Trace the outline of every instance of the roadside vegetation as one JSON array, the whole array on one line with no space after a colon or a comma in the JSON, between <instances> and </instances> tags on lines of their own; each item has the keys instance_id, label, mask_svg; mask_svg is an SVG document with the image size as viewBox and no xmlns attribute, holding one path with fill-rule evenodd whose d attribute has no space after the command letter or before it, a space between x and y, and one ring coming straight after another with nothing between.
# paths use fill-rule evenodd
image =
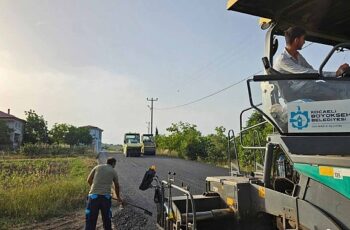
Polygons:
<instances>
[{"instance_id":1,"label":"roadside vegetation","mask_svg":"<svg viewBox=\"0 0 350 230\"><path fill-rule=\"evenodd\" d=\"M123 147L123 146L119 144L117 145L112 144L108 144L102 143L102 147L103 151L110 152L121 152Z\"/></svg>"},{"instance_id":2,"label":"roadside vegetation","mask_svg":"<svg viewBox=\"0 0 350 230\"><path fill-rule=\"evenodd\" d=\"M16 224L38 221L69 212L79 208L83 208L86 194L88 190L88 185L86 182L86 178L90 170L96 163L93 158L84 157L66 158L59 158L13 159L0 160L0 227L6 229Z\"/></svg>"},{"instance_id":3,"label":"roadside vegetation","mask_svg":"<svg viewBox=\"0 0 350 230\"><path fill-rule=\"evenodd\" d=\"M88 128L84 127L75 127L75 126L63 123L61 124L55 123L51 129L49 130L46 122L43 116L39 116L33 109L28 111L25 111L26 121L24 128L23 143L23 147L15 150L28 155L34 155L42 150L42 152L48 153L59 153L63 149L66 154L73 153L79 151L84 148L75 148L78 147L90 147L93 141ZM10 137L11 129L8 128L5 122L0 121L0 151L12 151Z\"/></svg>"},{"instance_id":4,"label":"roadside vegetation","mask_svg":"<svg viewBox=\"0 0 350 230\"><path fill-rule=\"evenodd\" d=\"M6 229L11 228L15 225L44 220L55 216L64 215L70 212L84 207L86 194L88 190L86 178L90 170L96 163L94 159L95 155L90 146L92 139L87 129L79 128L66 124L55 124L50 131L43 117L31 110L26 112L27 119L25 127L24 142L22 146L14 152L8 151L7 147L10 130L6 129L6 124L0 123L0 178L0 229ZM215 133L203 136L194 124L180 122L171 125L167 130L167 134L156 133L157 150L158 154L205 162L226 167L228 166L227 135L228 130L221 126L215 128ZM266 145L266 135L272 132L272 127L266 123L252 131L247 132L243 139L244 145ZM240 140L236 136L237 149L241 166L248 171L253 167L255 158L260 163L263 158L263 153L244 150L240 145ZM262 122L263 118L257 113L252 113L245 125L250 126ZM108 151L120 151L121 145L103 145L104 149ZM230 159L235 158L233 147L230 151Z\"/></svg>"},{"instance_id":5,"label":"roadside vegetation","mask_svg":"<svg viewBox=\"0 0 350 230\"><path fill-rule=\"evenodd\" d=\"M227 131L223 126L215 127L215 133L204 136L197 129L197 125L181 122L174 124L167 128L168 134L156 135L157 150L158 154L166 155L193 160L203 161L214 164L227 167L229 158L227 148L228 150L228 144ZM266 143L266 138L268 133L272 133L272 126L267 123L265 123L253 130L246 132L242 141L244 145L248 145L255 146L260 145L264 146ZM239 161L241 166L248 171L251 170L254 164L254 159L262 163L263 153L258 151L249 151L245 150L241 147L241 143L239 137L236 137L237 150L239 157ZM258 113L253 113L246 122L247 127L260 123L264 121L263 117ZM230 150L230 158L235 159L234 149L233 146Z\"/></svg>"},{"instance_id":6,"label":"roadside vegetation","mask_svg":"<svg viewBox=\"0 0 350 230\"><path fill-rule=\"evenodd\" d=\"M89 132L89 128L77 127L66 124L55 124L50 131L47 126L47 122L33 110L25 111L26 119L24 130L23 145L14 150L11 146L10 135L11 131L4 122L0 122L0 229L11 229L20 224L30 223L47 219L55 216L64 215L77 209L81 210L85 204L85 197L89 189L86 180L88 174L92 167L96 165L95 154L90 146L93 140Z\"/></svg>"}]
</instances>

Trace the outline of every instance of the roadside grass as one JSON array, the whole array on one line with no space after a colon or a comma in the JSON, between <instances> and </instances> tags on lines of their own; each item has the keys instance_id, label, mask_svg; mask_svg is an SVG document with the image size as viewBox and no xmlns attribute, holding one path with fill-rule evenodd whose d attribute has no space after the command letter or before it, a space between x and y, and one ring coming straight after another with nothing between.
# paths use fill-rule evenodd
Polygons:
<instances>
[{"instance_id":1,"label":"roadside grass","mask_svg":"<svg viewBox=\"0 0 350 230\"><path fill-rule=\"evenodd\" d=\"M177 158L184 158L183 156L179 155L176 151L172 151L160 149L157 149L156 151L156 155L159 156L163 156Z\"/></svg>"},{"instance_id":2,"label":"roadside grass","mask_svg":"<svg viewBox=\"0 0 350 230\"><path fill-rule=\"evenodd\" d=\"M52 158L0 160L0 229L7 229L15 225L44 220L51 217L62 215L75 209L84 207L85 201L85 197L88 191L88 185L86 182L86 178L90 170L96 163L94 158L88 157L69 157L67 158Z\"/></svg>"}]
</instances>

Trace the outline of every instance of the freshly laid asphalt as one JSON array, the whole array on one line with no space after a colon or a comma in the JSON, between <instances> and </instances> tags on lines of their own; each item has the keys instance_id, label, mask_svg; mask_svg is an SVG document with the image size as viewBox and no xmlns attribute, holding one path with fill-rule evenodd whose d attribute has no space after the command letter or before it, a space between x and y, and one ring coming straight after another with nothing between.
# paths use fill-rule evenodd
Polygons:
<instances>
[{"instance_id":1,"label":"freshly laid asphalt","mask_svg":"<svg viewBox=\"0 0 350 230\"><path fill-rule=\"evenodd\" d=\"M157 156L126 157L122 154L111 154L101 153L99 160L104 163L108 155L111 157L115 157L117 161L116 168L118 175L122 198L127 202L140 206L152 212L153 216L150 218L145 215L141 217L130 213L128 206L126 205L125 210L117 213L117 217L115 220L115 225L118 226L117 229L155 229L156 206L153 200L154 194L154 189L149 189L145 191L139 190L139 186L145 173L152 165L156 165L156 173L160 180L166 180L168 177L168 172L176 172L175 179L177 185L183 184L184 186L188 186L192 194L202 194L205 190L205 179L209 176L219 176L228 175L228 169L217 167L207 164L193 161L189 161L181 159ZM128 222L128 226L123 227L121 222ZM143 211L133 209L139 214ZM139 226L140 219L144 226ZM123 211L126 215L122 215Z\"/></svg>"}]
</instances>

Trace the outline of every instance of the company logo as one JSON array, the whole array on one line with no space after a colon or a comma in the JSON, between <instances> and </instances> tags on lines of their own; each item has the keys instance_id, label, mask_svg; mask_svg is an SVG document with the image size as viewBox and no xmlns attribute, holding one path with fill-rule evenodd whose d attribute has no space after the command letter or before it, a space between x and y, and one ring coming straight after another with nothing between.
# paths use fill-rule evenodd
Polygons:
<instances>
[{"instance_id":1,"label":"company logo","mask_svg":"<svg viewBox=\"0 0 350 230\"><path fill-rule=\"evenodd\" d=\"M303 128L307 128L310 121L310 120L309 116L308 111L301 111L300 106L297 106L297 111L295 112L291 112L291 117L289 121L292 125L293 128L297 128L298 130L302 130Z\"/></svg>"}]
</instances>

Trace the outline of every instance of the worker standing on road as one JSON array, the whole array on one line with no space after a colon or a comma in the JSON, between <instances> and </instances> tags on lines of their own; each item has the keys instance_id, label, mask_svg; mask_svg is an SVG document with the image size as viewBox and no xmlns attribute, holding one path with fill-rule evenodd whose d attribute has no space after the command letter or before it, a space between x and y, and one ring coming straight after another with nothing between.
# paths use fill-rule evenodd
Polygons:
<instances>
[{"instance_id":1,"label":"worker standing on road","mask_svg":"<svg viewBox=\"0 0 350 230\"><path fill-rule=\"evenodd\" d=\"M114 168L116 164L116 159L112 158L107 158L107 164L102 164L97 166L93 168L88 177L87 181L91 187L88 197L87 207L85 211L86 215L86 221L85 230L95 230L97 221L100 209L101 211L104 229L108 230L112 229L111 224L111 216L112 218L111 205L112 194L111 190L113 182L114 182L115 191L118 201L122 203L122 199L120 198L118 178L117 172Z\"/></svg>"}]
</instances>

